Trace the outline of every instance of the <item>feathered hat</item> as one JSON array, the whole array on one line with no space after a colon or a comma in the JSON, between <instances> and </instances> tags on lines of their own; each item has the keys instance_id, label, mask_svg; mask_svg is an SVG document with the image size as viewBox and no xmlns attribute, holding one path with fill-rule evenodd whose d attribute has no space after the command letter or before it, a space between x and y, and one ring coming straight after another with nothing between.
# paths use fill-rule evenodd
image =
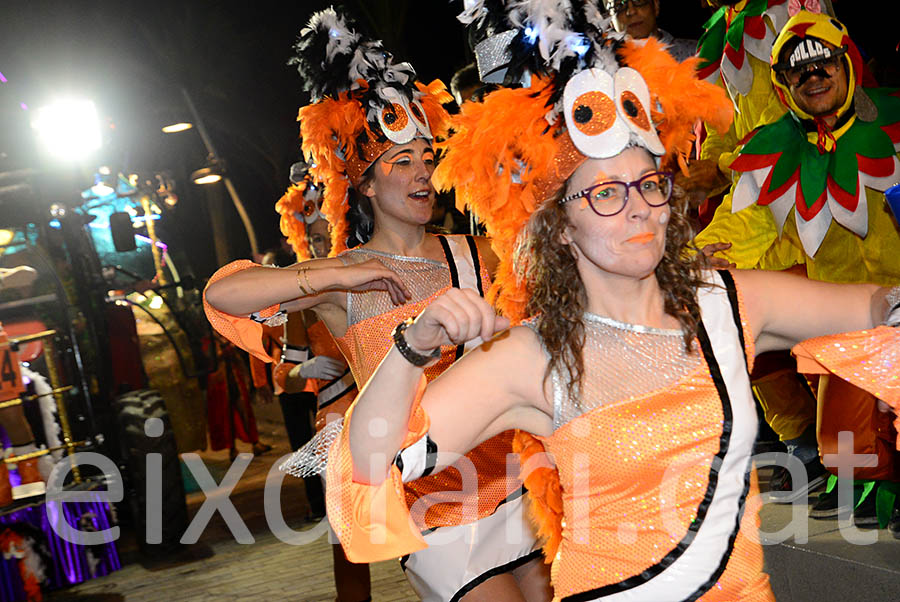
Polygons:
<instances>
[{"instance_id":1,"label":"feathered hat","mask_svg":"<svg viewBox=\"0 0 900 602\"><path fill-rule=\"evenodd\" d=\"M311 258L306 231L306 227L319 219L326 219L321 211L321 206L323 194L323 185L315 182L309 171L309 165L301 161L291 165L291 185L282 197L276 202L275 209L280 215L280 227L281 231L294 251L298 262L302 262Z\"/></svg>"},{"instance_id":2,"label":"feathered hat","mask_svg":"<svg viewBox=\"0 0 900 602\"><path fill-rule=\"evenodd\" d=\"M729 127L734 112L724 90L695 77L696 60L678 63L656 39L633 41L615 33L593 2L530 0L467 0L459 19L489 36L475 46L480 71L521 87L500 89L487 95L481 103L465 103L453 124L454 134L444 145L446 153L432 178L440 189L455 188L459 205L468 205L483 221L501 262L489 298L513 321L524 317L525 287L513 272L512 257L519 238L534 211L561 189L568 177L588 158L611 158L629 146L641 146L668 164L679 164L686 172L686 158L692 146L694 123L701 118L721 132Z\"/></svg>"},{"instance_id":3,"label":"feathered hat","mask_svg":"<svg viewBox=\"0 0 900 602\"><path fill-rule=\"evenodd\" d=\"M409 63L395 63L380 41L368 39L356 31L348 18L330 8L314 14L294 45L295 55L291 61L303 77L305 89L310 93L311 104L299 109L302 149L314 178L324 185L323 213L331 226L332 256L344 250L348 233L346 214L349 207L348 189L358 185L367 168L393 145L405 144L417 137L431 138L446 135L450 117L441 105L453 99L439 79L427 85L415 81L415 71Z\"/></svg>"}]
</instances>

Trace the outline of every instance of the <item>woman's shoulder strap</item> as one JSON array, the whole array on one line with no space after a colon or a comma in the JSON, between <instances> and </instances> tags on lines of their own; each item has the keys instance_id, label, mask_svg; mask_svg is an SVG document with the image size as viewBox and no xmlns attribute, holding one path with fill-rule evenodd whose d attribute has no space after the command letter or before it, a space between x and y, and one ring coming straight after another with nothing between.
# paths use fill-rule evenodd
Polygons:
<instances>
[{"instance_id":1,"label":"woman's shoulder strap","mask_svg":"<svg viewBox=\"0 0 900 602\"><path fill-rule=\"evenodd\" d=\"M477 246L473 236L469 235L436 235L441 244L451 274L451 285L455 288L474 288L483 297L485 292L482 271L481 261Z\"/></svg>"}]
</instances>

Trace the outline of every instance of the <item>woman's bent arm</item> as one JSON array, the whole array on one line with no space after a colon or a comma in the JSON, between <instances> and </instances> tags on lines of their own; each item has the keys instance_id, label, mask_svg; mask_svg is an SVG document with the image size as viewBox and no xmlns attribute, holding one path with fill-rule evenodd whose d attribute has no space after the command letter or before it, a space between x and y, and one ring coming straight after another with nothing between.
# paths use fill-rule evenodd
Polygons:
<instances>
[{"instance_id":1,"label":"woman's bent arm","mask_svg":"<svg viewBox=\"0 0 900 602\"><path fill-rule=\"evenodd\" d=\"M410 297L407 290L398 275L376 260L372 260L345 266L338 258L311 260L285 268L253 267L229 275L210 284L205 291L206 301L218 310L232 315L241 316L278 304L284 304L282 308L291 311L310 308L324 302L341 304L344 296L334 291L384 290L390 293L393 303L402 304Z\"/></svg>"},{"instance_id":2,"label":"woman's bent arm","mask_svg":"<svg viewBox=\"0 0 900 602\"><path fill-rule=\"evenodd\" d=\"M431 420L429 435L437 444L439 452L453 452L438 458L438 469L451 463L456 454L464 454L483 440L510 428L525 428L540 432L551 423L550 417L538 408L543 398L543 372L546 362L536 337L528 329L520 328L504 334L475 350L455 364L425 389L422 402ZM383 481L407 434L407 425L416 407L425 370L410 363L395 347L391 349L357 399L349 425L350 448L354 466L354 481L378 485ZM442 344L458 344L479 336L487 338L508 326L508 321L495 315L492 308L473 291L452 289L428 307L406 331L407 344L417 351L426 351Z\"/></svg>"}]
</instances>

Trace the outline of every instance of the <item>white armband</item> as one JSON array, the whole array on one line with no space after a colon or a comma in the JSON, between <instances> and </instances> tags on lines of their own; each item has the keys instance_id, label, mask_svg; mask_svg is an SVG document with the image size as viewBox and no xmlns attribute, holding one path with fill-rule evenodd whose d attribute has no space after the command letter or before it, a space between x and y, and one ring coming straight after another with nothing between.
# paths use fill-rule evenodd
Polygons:
<instances>
[{"instance_id":1,"label":"white armband","mask_svg":"<svg viewBox=\"0 0 900 602\"><path fill-rule=\"evenodd\" d=\"M308 347L292 345L288 343L284 343L282 350L282 361L298 364L300 364L308 360L310 356L310 351Z\"/></svg>"},{"instance_id":2,"label":"white armband","mask_svg":"<svg viewBox=\"0 0 900 602\"><path fill-rule=\"evenodd\" d=\"M400 471L404 483L429 475L434 470L437 459L437 446L427 433L425 435L408 447L400 451L395 458L394 463Z\"/></svg>"}]
</instances>

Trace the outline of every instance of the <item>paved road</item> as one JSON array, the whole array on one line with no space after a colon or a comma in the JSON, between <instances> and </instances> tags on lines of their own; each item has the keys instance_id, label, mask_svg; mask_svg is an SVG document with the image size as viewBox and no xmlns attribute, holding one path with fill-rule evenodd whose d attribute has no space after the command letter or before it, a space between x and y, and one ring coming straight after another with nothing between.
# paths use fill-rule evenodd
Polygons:
<instances>
[{"instance_id":1,"label":"paved road","mask_svg":"<svg viewBox=\"0 0 900 602\"><path fill-rule=\"evenodd\" d=\"M230 496L234 505L253 538L253 543L239 544L218 513L214 516L196 544L187 547L182 557L165 564L142 565L133 542L123 537L120 546L124 568L116 573L50 595L47 600L59 602L113 602L124 600L128 602L262 600L332 601L335 597L331 569L331 551L325 535L302 545L290 545L276 538L265 517L263 502L265 479L271 467L290 448L281 426L281 415L276 403L257 408L257 419L262 441L272 444L273 450L252 460ZM416 600L397 563L393 560L372 566L373 600L379 602ZM308 508L303 490L302 480L287 476L283 483L281 501L284 519L289 528L308 531L317 527L304 521ZM230 464L227 451L200 453L201 457L217 481L221 481ZM188 496L189 508L193 517L206 497L199 492ZM249 446L240 444L238 449L249 450Z\"/></svg>"}]
</instances>

